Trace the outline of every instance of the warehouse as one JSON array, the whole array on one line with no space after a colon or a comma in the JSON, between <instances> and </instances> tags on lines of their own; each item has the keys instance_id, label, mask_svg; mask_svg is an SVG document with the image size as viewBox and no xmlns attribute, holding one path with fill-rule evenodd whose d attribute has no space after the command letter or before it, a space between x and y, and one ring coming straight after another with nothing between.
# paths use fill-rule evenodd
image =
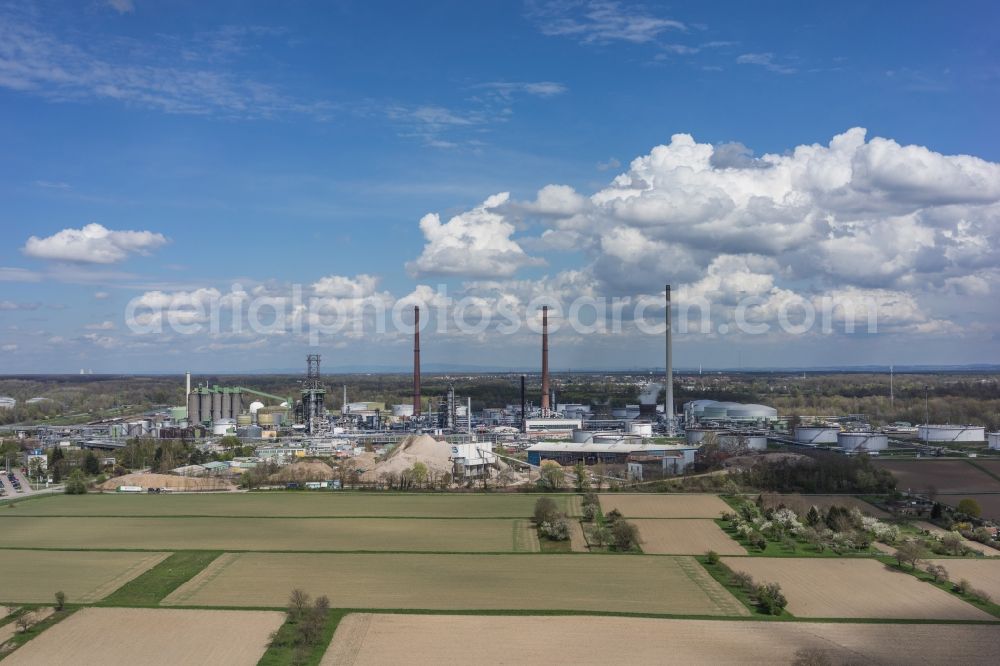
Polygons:
<instances>
[{"instance_id":1,"label":"warehouse","mask_svg":"<svg viewBox=\"0 0 1000 666\"><path fill-rule=\"evenodd\" d=\"M652 457L673 459L680 455L684 461L678 467L685 468L694 462L694 455L697 447L647 443L643 443L639 438L623 438L614 440L604 439L588 442L540 442L528 448L528 464L539 466L543 460L551 460L563 465L573 465L579 462L589 465L601 463L608 464L626 464L633 458L641 457L645 459Z\"/></svg>"}]
</instances>

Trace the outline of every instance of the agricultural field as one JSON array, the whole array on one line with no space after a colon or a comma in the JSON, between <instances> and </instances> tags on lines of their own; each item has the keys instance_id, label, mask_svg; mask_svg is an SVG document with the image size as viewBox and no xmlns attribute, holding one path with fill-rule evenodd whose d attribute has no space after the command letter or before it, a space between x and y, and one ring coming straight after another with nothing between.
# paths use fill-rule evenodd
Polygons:
<instances>
[{"instance_id":1,"label":"agricultural field","mask_svg":"<svg viewBox=\"0 0 1000 666\"><path fill-rule=\"evenodd\" d=\"M456 493L451 494L352 492L299 492L152 495L104 494L89 494L82 496L57 495L45 498L17 502L14 508L2 507L0 519L7 515L53 516L152 517L158 516L249 517L396 517L425 518L530 518L537 495L520 493L496 494ZM560 510L572 516L580 515L580 498L575 495L552 495Z\"/></svg>"},{"instance_id":2,"label":"agricultural field","mask_svg":"<svg viewBox=\"0 0 1000 666\"><path fill-rule=\"evenodd\" d=\"M819 509L828 509L832 506L840 506L848 508L857 508L863 513L880 519L889 517L889 513L857 497L846 495L812 495L764 493L763 498L765 508L775 508L781 505L793 510L800 516L805 516L811 507L815 506Z\"/></svg>"},{"instance_id":3,"label":"agricultural field","mask_svg":"<svg viewBox=\"0 0 1000 666\"><path fill-rule=\"evenodd\" d=\"M615 509L628 519L641 518L719 518L720 514L732 509L716 495L694 494L637 494L607 493L598 495L602 510L605 514Z\"/></svg>"},{"instance_id":4,"label":"agricultural field","mask_svg":"<svg viewBox=\"0 0 1000 666\"><path fill-rule=\"evenodd\" d=\"M722 555L746 555L747 551L738 543L727 535L713 520L703 519L633 519L629 521L638 527L643 552L649 554L686 555L701 555L712 549Z\"/></svg>"},{"instance_id":5,"label":"agricultural field","mask_svg":"<svg viewBox=\"0 0 1000 666\"><path fill-rule=\"evenodd\" d=\"M885 460L875 459L874 464L891 472L898 482L897 489L901 491L911 490L915 492L927 492L930 488L941 493L955 493L970 494L1000 492L1000 482L968 462L961 460ZM947 498L939 498L943 501Z\"/></svg>"},{"instance_id":6,"label":"agricultural field","mask_svg":"<svg viewBox=\"0 0 1000 666\"><path fill-rule=\"evenodd\" d=\"M798 558L737 558L727 557L722 560L732 571L746 571L758 581L778 582L788 600L787 610L797 617L950 620L993 620L992 616L945 592L908 574L890 569L876 559Z\"/></svg>"},{"instance_id":7,"label":"agricultural field","mask_svg":"<svg viewBox=\"0 0 1000 666\"><path fill-rule=\"evenodd\" d=\"M989 665L995 663L995 647L1000 638L1000 627L921 624L777 623L739 621L667 619L623 617L566 617L370 614L350 614L341 621L321 666L377 666L402 662L413 666L464 665L470 662L520 664L543 662L553 664L655 664L670 663L694 665L739 664L792 664L799 650L812 649L825 656L827 664L870 663ZM474 647L454 638L458 636L476 636ZM558 646L553 648L553 637L558 637Z\"/></svg>"},{"instance_id":8,"label":"agricultural field","mask_svg":"<svg viewBox=\"0 0 1000 666\"><path fill-rule=\"evenodd\" d=\"M265 653L269 637L284 621L284 613L272 611L245 611L105 608L84 608L47 630L5 659L4 666L32 666L46 664L140 664L147 666L202 663L217 666L254 666Z\"/></svg>"},{"instance_id":9,"label":"agricultural field","mask_svg":"<svg viewBox=\"0 0 1000 666\"><path fill-rule=\"evenodd\" d=\"M182 517L174 518L73 518L51 517L13 518L0 518L4 546L22 548L136 549L157 550L198 549L208 550L375 551L504 552L529 550L530 538L520 532L534 532L525 520L499 519L450 519L342 518L278 519L274 518L244 519Z\"/></svg>"},{"instance_id":10,"label":"agricultural field","mask_svg":"<svg viewBox=\"0 0 1000 666\"><path fill-rule=\"evenodd\" d=\"M1000 560L996 559L951 559L929 560L929 562L944 566L947 570L950 578L954 583L964 579L969 581L972 587L987 592L996 603L1000 598Z\"/></svg>"},{"instance_id":11,"label":"agricultural field","mask_svg":"<svg viewBox=\"0 0 1000 666\"><path fill-rule=\"evenodd\" d=\"M64 591L70 603L90 603L98 601L167 557L168 553L131 552L110 552L7 550L0 550L0 571L3 575L0 584L0 603L30 603L51 602L56 591Z\"/></svg>"},{"instance_id":12,"label":"agricultural field","mask_svg":"<svg viewBox=\"0 0 1000 666\"><path fill-rule=\"evenodd\" d=\"M480 609L550 609L716 615L748 615L748 611L690 558L673 558L587 554L490 555L229 553L220 558L164 600L164 605L276 607L284 603L290 590L299 587L337 600L337 606L356 608Z\"/></svg>"}]
</instances>

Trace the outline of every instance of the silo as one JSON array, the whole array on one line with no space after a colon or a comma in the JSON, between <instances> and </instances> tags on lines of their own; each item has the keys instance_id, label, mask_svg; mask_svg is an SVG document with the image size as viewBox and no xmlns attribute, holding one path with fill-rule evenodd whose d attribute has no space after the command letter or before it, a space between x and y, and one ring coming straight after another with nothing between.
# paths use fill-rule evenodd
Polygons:
<instances>
[{"instance_id":1,"label":"silo","mask_svg":"<svg viewBox=\"0 0 1000 666\"><path fill-rule=\"evenodd\" d=\"M203 388L198 390L202 393L200 393L200 414L199 423L203 423L207 421L211 420L212 408L212 395L207 388Z\"/></svg>"},{"instance_id":2,"label":"silo","mask_svg":"<svg viewBox=\"0 0 1000 666\"><path fill-rule=\"evenodd\" d=\"M212 422L222 419L222 401L223 395L216 387L211 394L211 403L212 407L211 410Z\"/></svg>"},{"instance_id":3,"label":"silo","mask_svg":"<svg viewBox=\"0 0 1000 666\"><path fill-rule=\"evenodd\" d=\"M193 425L201 422L200 411L200 397L197 392L192 392L187 396L188 410L188 417L189 423Z\"/></svg>"},{"instance_id":4,"label":"silo","mask_svg":"<svg viewBox=\"0 0 1000 666\"><path fill-rule=\"evenodd\" d=\"M853 452L861 450L866 451L878 451L885 450L888 446L888 436L882 433L866 432L842 432L838 434L837 441L838 446L846 452Z\"/></svg>"}]
</instances>

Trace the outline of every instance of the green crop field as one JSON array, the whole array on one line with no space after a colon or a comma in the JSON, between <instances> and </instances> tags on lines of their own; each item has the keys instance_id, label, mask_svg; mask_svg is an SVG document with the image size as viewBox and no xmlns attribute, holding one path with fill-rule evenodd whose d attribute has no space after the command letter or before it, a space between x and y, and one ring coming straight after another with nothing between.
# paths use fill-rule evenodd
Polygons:
<instances>
[{"instance_id":1,"label":"green crop field","mask_svg":"<svg viewBox=\"0 0 1000 666\"><path fill-rule=\"evenodd\" d=\"M747 610L689 558L600 555L527 555L317 554L246 553L224 555L164 600L165 605L229 606L265 607L282 605L294 587L331 597L339 607L370 608L582 610L711 615L748 615Z\"/></svg>"},{"instance_id":2,"label":"green crop field","mask_svg":"<svg viewBox=\"0 0 1000 666\"><path fill-rule=\"evenodd\" d=\"M28 603L51 602L56 591L64 591L70 603L89 603L98 601L167 557L167 553L85 552L64 552L21 550L0 550L0 603Z\"/></svg>"},{"instance_id":3,"label":"green crop field","mask_svg":"<svg viewBox=\"0 0 1000 666\"><path fill-rule=\"evenodd\" d=\"M0 547L28 548L177 550L182 549L222 550L391 551L498 552L537 551L531 540L537 538L526 520L498 519L468 519L464 520L375 518L310 519L306 520L271 518L243 519L188 517L120 518L9 517L0 520L4 535Z\"/></svg>"},{"instance_id":4,"label":"green crop field","mask_svg":"<svg viewBox=\"0 0 1000 666\"><path fill-rule=\"evenodd\" d=\"M6 516L203 516L238 517L402 517L427 518L529 518L539 495L518 493L500 494L417 494L362 492L316 492L297 492L153 495L91 494L80 496L63 495L17 502L15 507L0 506L0 520ZM553 495L553 499L570 515L579 515L580 497L573 495Z\"/></svg>"}]
</instances>

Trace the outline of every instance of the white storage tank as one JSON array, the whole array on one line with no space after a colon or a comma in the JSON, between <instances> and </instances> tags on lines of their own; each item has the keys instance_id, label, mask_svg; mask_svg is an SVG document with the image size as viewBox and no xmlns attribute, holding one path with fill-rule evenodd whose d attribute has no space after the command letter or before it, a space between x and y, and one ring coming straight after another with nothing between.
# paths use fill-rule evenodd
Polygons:
<instances>
[{"instance_id":1,"label":"white storage tank","mask_svg":"<svg viewBox=\"0 0 1000 666\"><path fill-rule=\"evenodd\" d=\"M236 423L233 419L221 419L213 422L213 430L212 428L213 435L222 435L233 434L235 433Z\"/></svg>"},{"instance_id":2,"label":"white storage tank","mask_svg":"<svg viewBox=\"0 0 1000 666\"><path fill-rule=\"evenodd\" d=\"M839 428L826 426L799 426L794 429L794 438L796 442L807 445L838 444Z\"/></svg>"},{"instance_id":3,"label":"white storage tank","mask_svg":"<svg viewBox=\"0 0 1000 666\"><path fill-rule=\"evenodd\" d=\"M653 427L651 422L634 422L629 423L629 434L647 437L651 437L653 433Z\"/></svg>"},{"instance_id":4,"label":"white storage tank","mask_svg":"<svg viewBox=\"0 0 1000 666\"><path fill-rule=\"evenodd\" d=\"M968 425L941 425L926 424L918 426L918 439L930 442L982 442L986 439L984 427Z\"/></svg>"},{"instance_id":5,"label":"white storage tank","mask_svg":"<svg viewBox=\"0 0 1000 666\"><path fill-rule=\"evenodd\" d=\"M392 406L392 416L398 418L411 418L414 414L414 408L412 402L407 404L396 404Z\"/></svg>"},{"instance_id":6,"label":"white storage tank","mask_svg":"<svg viewBox=\"0 0 1000 666\"><path fill-rule=\"evenodd\" d=\"M733 449L767 450L767 439L766 435L755 433L751 434L743 433L730 433L719 436L719 442L724 448Z\"/></svg>"},{"instance_id":7,"label":"white storage tank","mask_svg":"<svg viewBox=\"0 0 1000 666\"><path fill-rule=\"evenodd\" d=\"M988 438L988 448L992 449L996 449L1000 450L1000 432L993 433L989 433Z\"/></svg>"},{"instance_id":8,"label":"white storage tank","mask_svg":"<svg viewBox=\"0 0 1000 666\"><path fill-rule=\"evenodd\" d=\"M866 432L840 432L837 437L837 443L839 447L845 451L851 452L860 450L869 451L878 451L885 450L888 446L888 436L882 433Z\"/></svg>"}]
</instances>

